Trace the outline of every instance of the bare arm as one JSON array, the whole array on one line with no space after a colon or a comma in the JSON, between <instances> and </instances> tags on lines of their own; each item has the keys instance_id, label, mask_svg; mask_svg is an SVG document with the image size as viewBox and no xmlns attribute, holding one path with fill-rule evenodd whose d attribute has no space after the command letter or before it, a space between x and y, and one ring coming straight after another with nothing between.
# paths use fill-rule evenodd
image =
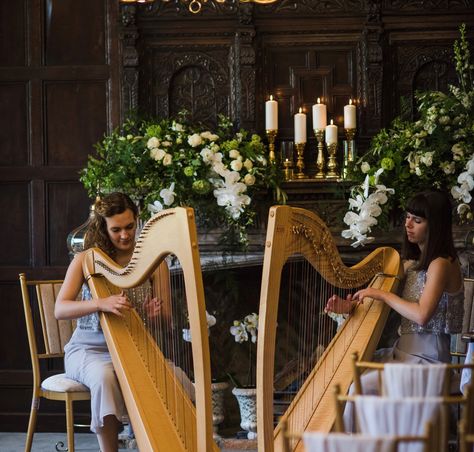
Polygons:
<instances>
[{"instance_id":1,"label":"bare arm","mask_svg":"<svg viewBox=\"0 0 474 452\"><path fill-rule=\"evenodd\" d=\"M426 282L420 298L417 302L411 302L402 298L395 294L390 292L386 292L378 289L370 288L363 289L354 294L354 299L362 300L367 297L376 299L384 302L404 317L421 325L425 325L432 317L436 309L442 294L445 291L448 284L448 279L452 276L453 270L453 264L445 258L437 258L429 265Z\"/></svg>"},{"instance_id":2,"label":"bare arm","mask_svg":"<svg viewBox=\"0 0 474 452\"><path fill-rule=\"evenodd\" d=\"M55 315L57 319L74 319L88 315L95 312L111 312L117 315L122 315L120 311L124 309L128 310L131 306L127 298L123 293L116 295L112 295L106 298L97 299L93 299L87 302L78 302L76 299L81 289L84 280L82 267L83 253L76 255L69 266L62 286L55 303Z\"/></svg>"}]
</instances>

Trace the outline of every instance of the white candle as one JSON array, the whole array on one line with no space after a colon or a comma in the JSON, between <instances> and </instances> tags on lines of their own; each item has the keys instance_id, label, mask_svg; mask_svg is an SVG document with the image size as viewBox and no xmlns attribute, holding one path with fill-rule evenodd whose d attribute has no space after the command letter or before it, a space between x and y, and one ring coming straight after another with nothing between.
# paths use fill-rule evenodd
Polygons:
<instances>
[{"instance_id":1,"label":"white candle","mask_svg":"<svg viewBox=\"0 0 474 452\"><path fill-rule=\"evenodd\" d=\"M266 101L265 106L265 110L266 114L265 119L265 130L278 130L278 104L276 100L273 100L273 96L270 94L270 100Z\"/></svg>"},{"instance_id":2,"label":"white candle","mask_svg":"<svg viewBox=\"0 0 474 452\"><path fill-rule=\"evenodd\" d=\"M344 106L344 128L347 129L356 128L356 106L352 104L352 99L350 99L348 105Z\"/></svg>"},{"instance_id":3,"label":"white candle","mask_svg":"<svg viewBox=\"0 0 474 452\"><path fill-rule=\"evenodd\" d=\"M294 131L295 137L294 139L295 143L306 143L307 139L306 124L306 114L302 113L302 108L299 108L299 112L294 116Z\"/></svg>"},{"instance_id":4,"label":"white candle","mask_svg":"<svg viewBox=\"0 0 474 452\"><path fill-rule=\"evenodd\" d=\"M326 105L320 102L320 98L318 98L317 103L312 106L313 122L313 130L320 129L324 129L327 124L327 110Z\"/></svg>"},{"instance_id":5,"label":"white candle","mask_svg":"<svg viewBox=\"0 0 474 452\"><path fill-rule=\"evenodd\" d=\"M328 145L334 143L338 144L337 143L338 139L338 130L337 126L333 124L333 120L331 120L330 125L327 125L325 129L325 136L326 142Z\"/></svg>"}]
</instances>

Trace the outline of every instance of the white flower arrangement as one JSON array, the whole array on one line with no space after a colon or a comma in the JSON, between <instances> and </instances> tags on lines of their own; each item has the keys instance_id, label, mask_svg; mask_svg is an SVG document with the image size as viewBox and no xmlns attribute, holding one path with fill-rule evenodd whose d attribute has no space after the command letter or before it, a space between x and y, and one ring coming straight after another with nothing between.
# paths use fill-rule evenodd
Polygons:
<instances>
[{"instance_id":1,"label":"white flower arrangement","mask_svg":"<svg viewBox=\"0 0 474 452\"><path fill-rule=\"evenodd\" d=\"M344 223L350 227L342 232L342 236L353 241L352 246L359 246L371 242L374 238L367 236L376 225L387 224L386 218L381 218L382 214L387 215L391 209L404 209L409 198L415 193L434 188L440 189L450 192L457 207L460 222L470 221L474 218L471 211L472 193L474 186L474 66L470 61L469 47L465 35L465 26L460 26L461 40L454 43L454 50L459 86L449 86L449 94L433 91L416 95L420 119L416 121L408 121L398 118L393 121L389 129L382 129L373 139L369 151L354 163L349 169L348 178L360 182L352 190L352 196L349 202L349 209L344 218Z\"/></svg>"},{"instance_id":2,"label":"white flower arrangement","mask_svg":"<svg viewBox=\"0 0 474 452\"><path fill-rule=\"evenodd\" d=\"M189 206L197 209L197 215L211 227L221 227L230 243L238 241L242 246L247 244L247 227L253 224L257 209L253 200L255 192L271 189L275 192L275 201L284 203L287 197L280 187L282 176L278 165L269 164L266 157L267 150L260 137L243 130L234 134L232 122L222 116L216 133L187 124L184 115L176 119L166 119L159 122L150 122L128 119L119 131L115 131L96 145L98 157L90 156L87 167L82 171L81 180L91 196L96 197L97 191L104 192L119 190L128 194L144 208L140 214L145 221L153 214L167 208L178 206Z\"/></svg>"}]
</instances>

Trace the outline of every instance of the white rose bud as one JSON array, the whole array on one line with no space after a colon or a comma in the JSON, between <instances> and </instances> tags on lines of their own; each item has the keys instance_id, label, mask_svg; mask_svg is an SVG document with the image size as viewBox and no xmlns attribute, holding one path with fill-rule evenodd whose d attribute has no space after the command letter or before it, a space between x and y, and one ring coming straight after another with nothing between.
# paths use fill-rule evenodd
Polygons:
<instances>
[{"instance_id":1,"label":"white rose bud","mask_svg":"<svg viewBox=\"0 0 474 452\"><path fill-rule=\"evenodd\" d=\"M361 171L365 174L369 172L370 168L370 166L368 162L363 162L361 165Z\"/></svg>"},{"instance_id":2,"label":"white rose bud","mask_svg":"<svg viewBox=\"0 0 474 452\"><path fill-rule=\"evenodd\" d=\"M152 137L147 141L147 145L148 149L158 148L160 146L160 142L156 137Z\"/></svg>"},{"instance_id":3,"label":"white rose bud","mask_svg":"<svg viewBox=\"0 0 474 452\"><path fill-rule=\"evenodd\" d=\"M166 152L163 158L163 164L164 166L168 166L172 164L172 155L167 153Z\"/></svg>"},{"instance_id":4,"label":"white rose bud","mask_svg":"<svg viewBox=\"0 0 474 452\"><path fill-rule=\"evenodd\" d=\"M190 146L194 147L198 146L202 143L202 139L200 135L196 133L188 137L188 142Z\"/></svg>"},{"instance_id":5,"label":"white rose bud","mask_svg":"<svg viewBox=\"0 0 474 452\"><path fill-rule=\"evenodd\" d=\"M256 180L254 176L250 174L246 174L244 178L244 183L249 186L254 185Z\"/></svg>"},{"instance_id":6,"label":"white rose bud","mask_svg":"<svg viewBox=\"0 0 474 452\"><path fill-rule=\"evenodd\" d=\"M246 159L243 164L244 166L248 171L252 169L253 167L253 163L250 159Z\"/></svg>"},{"instance_id":7,"label":"white rose bud","mask_svg":"<svg viewBox=\"0 0 474 452\"><path fill-rule=\"evenodd\" d=\"M233 171L240 171L242 168L242 162L239 160L233 160L230 165Z\"/></svg>"},{"instance_id":8,"label":"white rose bud","mask_svg":"<svg viewBox=\"0 0 474 452\"><path fill-rule=\"evenodd\" d=\"M229 154L230 158L235 159L237 159L240 155L239 151L234 149L233 149L231 150L230 150Z\"/></svg>"},{"instance_id":9,"label":"white rose bud","mask_svg":"<svg viewBox=\"0 0 474 452\"><path fill-rule=\"evenodd\" d=\"M162 160L166 153L163 149L157 148L153 148L152 150L151 148L150 154L151 158L152 158L158 161L161 160Z\"/></svg>"}]
</instances>

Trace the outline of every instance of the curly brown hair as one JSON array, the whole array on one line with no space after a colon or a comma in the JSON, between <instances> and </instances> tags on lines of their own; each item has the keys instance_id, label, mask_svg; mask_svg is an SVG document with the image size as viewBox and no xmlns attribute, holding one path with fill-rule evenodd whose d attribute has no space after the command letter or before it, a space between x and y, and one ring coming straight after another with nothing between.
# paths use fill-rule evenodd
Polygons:
<instances>
[{"instance_id":1,"label":"curly brown hair","mask_svg":"<svg viewBox=\"0 0 474 452\"><path fill-rule=\"evenodd\" d=\"M95 203L93 208L94 212L89 223L85 236L84 243L84 250L93 247L98 247L105 252L111 257L114 257L116 250L109 237L107 230L106 218L123 213L129 208L133 213L136 220L138 213L138 209L128 195L120 192L114 192L107 195L102 198L98 198Z\"/></svg>"}]
</instances>

